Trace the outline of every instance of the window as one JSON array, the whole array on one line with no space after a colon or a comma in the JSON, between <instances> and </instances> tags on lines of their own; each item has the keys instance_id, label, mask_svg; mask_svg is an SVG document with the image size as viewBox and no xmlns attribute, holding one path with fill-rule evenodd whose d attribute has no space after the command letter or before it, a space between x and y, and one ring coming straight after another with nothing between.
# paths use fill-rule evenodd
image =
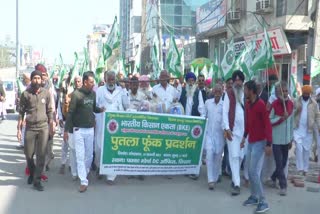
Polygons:
<instances>
[{"instance_id":1,"label":"window","mask_svg":"<svg viewBox=\"0 0 320 214\"><path fill-rule=\"evenodd\" d=\"M276 18L277 17L285 16L287 11L286 8L287 10L287 0L277 0L276 14Z\"/></svg>"},{"instance_id":2,"label":"window","mask_svg":"<svg viewBox=\"0 0 320 214\"><path fill-rule=\"evenodd\" d=\"M180 16L175 16L174 19L174 24L177 25L181 26L182 22L182 17Z\"/></svg>"},{"instance_id":3,"label":"window","mask_svg":"<svg viewBox=\"0 0 320 214\"><path fill-rule=\"evenodd\" d=\"M193 24L191 22L192 20L191 16L182 16L182 25L185 26L189 26Z\"/></svg>"},{"instance_id":4,"label":"window","mask_svg":"<svg viewBox=\"0 0 320 214\"><path fill-rule=\"evenodd\" d=\"M180 5L176 6L175 5L174 13L177 15L181 15L182 13L182 6Z\"/></svg>"}]
</instances>

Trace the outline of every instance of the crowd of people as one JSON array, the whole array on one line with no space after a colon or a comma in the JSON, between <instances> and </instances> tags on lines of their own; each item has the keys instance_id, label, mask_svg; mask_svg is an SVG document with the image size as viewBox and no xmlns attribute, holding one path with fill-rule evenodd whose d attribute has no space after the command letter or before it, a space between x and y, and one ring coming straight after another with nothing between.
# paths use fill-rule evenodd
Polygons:
<instances>
[{"instance_id":1,"label":"crowd of people","mask_svg":"<svg viewBox=\"0 0 320 214\"><path fill-rule=\"evenodd\" d=\"M159 80L153 81L146 75L130 75L126 78L112 71L105 71L104 80L96 86L94 73L90 71L84 73L82 77L69 75L58 87L56 76L51 82L46 68L39 63L30 76L24 74L23 79L26 89L20 92L18 129L17 136L23 147L26 158L28 175L28 184L33 184L35 189L41 191L45 190L41 181L47 179L43 172L50 169L50 161L54 158L53 147L53 137L57 126L63 135L61 165L59 173L64 174L69 162L73 180L80 180L79 192L86 192L89 183L88 176L91 170L95 170L100 179L99 172L103 131L103 115L105 111L146 111L164 114L176 114L207 118L207 127L204 139L204 153L203 161L207 169L208 188L213 191L223 175L229 175L232 181L231 188L231 194L235 196L240 194L242 179L245 186L250 186L251 194L243 205L257 205L257 213L268 211L269 207L264 194L263 185L264 180L271 186L280 188L279 194L283 196L287 195L288 154L291 147L295 144L296 166L300 174L305 176L309 168L309 159L313 142L318 143L318 157L320 150L319 140L320 118L319 110L320 96L320 89L316 90L316 98L312 97L312 87L308 85L303 85L301 96L295 99L290 94L289 87L286 82L278 81L276 76L270 75L265 87L258 80L245 80L244 74L239 70L234 71L231 78L224 81L218 80L207 80L201 74L197 77L194 73L188 72L183 79L171 78L169 73L165 70L160 71ZM107 183L113 185L117 174L107 174L106 179ZM197 179L199 175L187 175L193 179ZM264 172L267 168L271 168L272 173ZM274 166L268 163L271 159L275 162ZM36 163L33 162L36 154ZM243 177L240 176L243 168Z\"/></svg>"}]
</instances>

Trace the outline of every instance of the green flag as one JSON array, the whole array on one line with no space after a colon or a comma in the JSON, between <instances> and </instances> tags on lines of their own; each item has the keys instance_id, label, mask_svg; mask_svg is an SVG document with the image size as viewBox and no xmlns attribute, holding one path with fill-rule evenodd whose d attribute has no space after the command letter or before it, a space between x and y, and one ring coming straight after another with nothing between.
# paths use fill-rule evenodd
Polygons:
<instances>
[{"instance_id":1,"label":"green flag","mask_svg":"<svg viewBox=\"0 0 320 214\"><path fill-rule=\"evenodd\" d=\"M60 86L62 82L64 77L68 71L67 70L66 66L64 64L63 59L61 54L61 52L59 56L60 61L59 65L60 63L59 73L59 77L57 85Z\"/></svg>"},{"instance_id":2,"label":"green flag","mask_svg":"<svg viewBox=\"0 0 320 214\"><path fill-rule=\"evenodd\" d=\"M171 36L168 53L166 62L166 66L169 72L170 73L174 76L176 77L180 77L182 75L181 68L181 59L180 54L178 49L174 38L172 34Z\"/></svg>"},{"instance_id":3,"label":"green flag","mask_svg":"<svg viewBox=\"0 0 320 214\"><path fill-rule=\"evenodd\" d=\"M151 52L151 57L153 72L151 76L152 79L157 79L157 78L159 75L161 70L160 66L159 57L159 40L157 36L155 36L153 40L153 44Z\"/></svg>"},{"instance_id":4,"label":"green flag","mask_svg":"<svg viewBox=\"0 0 320 214\"><path fill-rule=\"evenodd\" d=\"M291 73L290 78L290 89L291 95L293 98L297 98L297 97L296 82L294 77Z\"/></svg>"},{"instance_id":5,"label":"green flag","mask_svg":"<svg viewBox=\"0 0 320 214\"><path fill-rule=\"evenodd\" d=\"M23 85L22 81L18 78L17 77L16 81L18 89L18 95L20 96L21 95L24 90L25 92L26 87Z\"/></svg>"},{"instance_id":6,"label":"green flag","mask_svg":"<svg viewBox=\"0 0 320 214\"><path fill-rule=\"evenodd\" d=\"M258 49L254 58L252 62L252 66L251 67L252 71L256 73L257 71L266 69L270 68L274 64L274 60L273 55L272 48L271 44L270 39L267 32L265 28L264 29L264 38L261 43L259 49Z\"/></svg>"},{"instance_id":7,"label":"green flag","mask_svg":"<svg viewBox=\"0 0 320 214\"><path fill-rule=\"evenodd\" d=\"M112 51L120 46L120 34L119 27L117 21L117 16L115 16L113 24L109 35L107 41L104 46L103 49L103 53L104 61L105 61L112 55Z\"/></svg>"},{"instance_id":8,"label":"green flag","mask_svg":"<svg viewBox=\"0 0 320 214\"><path fill-rule=\"evenodd\" d=\"M242 70L245 75L247 79L251 79L252 75L253 77L253 72L251 69L251 67L254 55L255 49L255 44L256 43L252 42L245 47L239 56L236 61L236 68Z\"/></svg>"},{"instance_id":9,"label":"green flag","mask_svg":"<svg viewBox=\"0 0 320 214\"><path fill-rule=\"evenodd\" d=\"M105 67L105 63L104 58L102 55L100 55L96 69L95 74L95 79L97 84L99 84L101 80L101 75L104 71Z\"/></svg>"},{"instance_id":10,"label":"green flag","mask_svg":"<svg viewBox=\"0 0 320 214\"><path fill-rule=\"evenodd\" d=\"M71 74L70 84L73 85L74 85L74 78L79 75L78 59L78 55L77 52L74 52L74 54L75 58L74 63Z\"/></svg>"},{"instance_id":11,"label":"green flag","mask_svg":"<svg viewBox=\"0 0 320 214\"><path fill-rule=\"evenodd\" d=\"M311 78L313 78L319 74L320 74L320 60L316 59L315 57L311 56L311 69L310 67Z\"/></svg>"},{"instance_id":12,"label":"green flag","mask_svg":"<svg viewBox=\"0 0 320 214\"><path fill-rule=\"evenodd\" d=\"M222 60L221 65L221 69L223 73L223 78L226 79L230 78L232 75L235 63L235 58L234 43L233 38L228 45L228 48Z\"/></svg>"}]
</instances>

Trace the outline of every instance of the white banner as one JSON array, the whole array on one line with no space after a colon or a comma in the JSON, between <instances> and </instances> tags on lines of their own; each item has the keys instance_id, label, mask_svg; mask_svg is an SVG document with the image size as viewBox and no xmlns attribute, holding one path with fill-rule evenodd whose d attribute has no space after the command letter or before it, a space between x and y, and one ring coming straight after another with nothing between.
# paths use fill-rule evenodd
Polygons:
<instances>
[{"instance_id":1,"label":"white banner","mask_svg":"<svg viewBox=\"0 0 320 214\"><path fill-rule=\"evenodd\" d=\"M286 37L286 36L281 27L275 27L277 28L268 29L267 32L270 38L270 41L272 46L273 54L274 56L287 54L291 54L291 49ZM261 41L262 43L264 33L262 32L258 32L260 33L251 34L253 35L244 36L244 38L247 44L253 40L256 40L257 46L258 47L260 47Z\"/></svg>"}]
</instances>

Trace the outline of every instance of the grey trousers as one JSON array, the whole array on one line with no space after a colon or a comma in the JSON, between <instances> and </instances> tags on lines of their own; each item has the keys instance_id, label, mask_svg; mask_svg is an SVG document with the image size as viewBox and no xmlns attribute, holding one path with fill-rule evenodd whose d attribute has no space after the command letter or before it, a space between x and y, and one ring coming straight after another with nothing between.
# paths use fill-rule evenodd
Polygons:
<instances>
[{"instance_id":1,"label":"grey trousers","mask_svg":"<svg viewBox=\"0 0 320 214\"><path fill-rule=\"evenodd\" d=\"M40 183L41 179L41 174L43 170L45 164L45 160L47 149L47 145L49 136L49 132L47 127L37 130L29 130L27 127L25 134L25 144L24 151L26 158L27 164L30 171L30 175L35 177L34 178L34 183ZM34 153L36 156L36 165L34 162Z\"/></svg>"}]
</instances>

